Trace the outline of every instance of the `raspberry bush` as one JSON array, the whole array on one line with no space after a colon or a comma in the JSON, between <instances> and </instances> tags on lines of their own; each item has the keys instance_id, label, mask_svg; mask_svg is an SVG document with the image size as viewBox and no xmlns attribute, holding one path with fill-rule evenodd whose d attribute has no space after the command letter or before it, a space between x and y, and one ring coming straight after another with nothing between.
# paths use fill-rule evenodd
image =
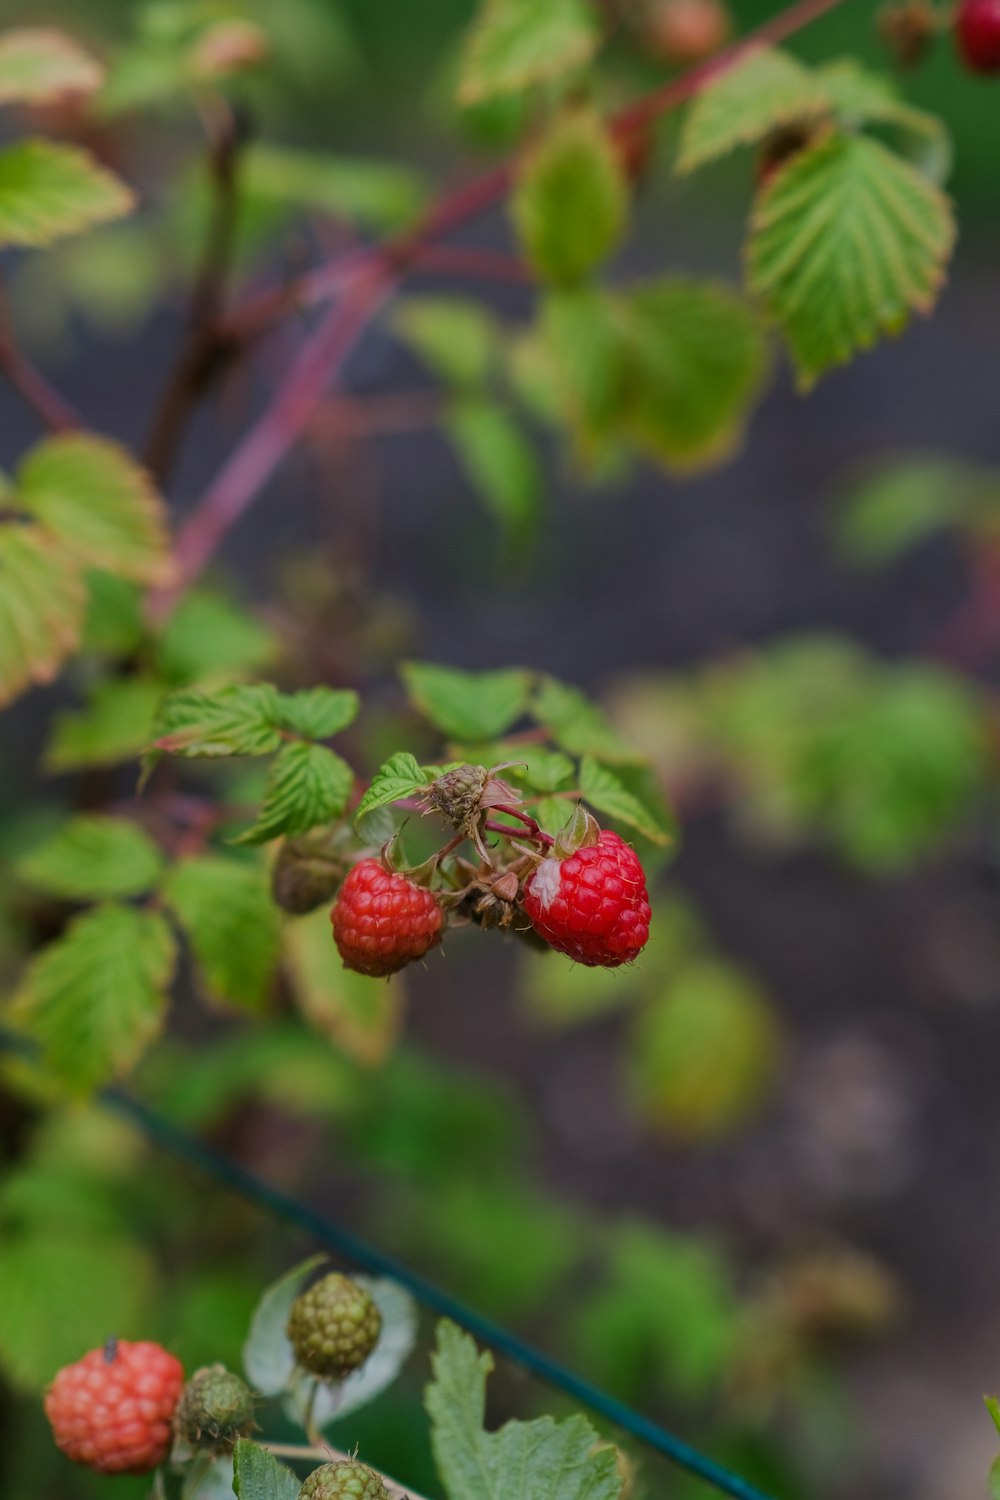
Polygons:
<instances>
[{"instance_id":1,"label":"raspberry bush","mask_svg":"<svg viewBox=\"0 0 1000 1500\"><path fill-rule=\"evenodd\" d=\"M575 490L613 486L643 466L677 486L734 458L774 375L786 364L802 395L936 307L958 235L949 131L934 95L941 68L957 58L987 117L1000 56L996 0L898 0L853 19L859 56L826 55L819 23L841 0L798 0L752 29L726 0L482 0L470 9L427 99L461 141L438 189L406 164L356 157L321 140L327 89L358 62L334 7L309 0L147 0L64 29L25 10L0 32L0 248L4 253L0 372L19 413L0 459L0 690L9 747L35 741L53 792L44 804L5 794L0 915L3 1031L21 1050L1 1078L12 1103L13 1189L0 1192L0 1273L27 1311L0 1332L0 1370L34 1400L42 1384L57 1445L99 1471L144 1474L172 1459L184 1476L252 1471L283 1500L290 1483L255 1437L260 1401L283 1400L313 1448L377 1369L384 1316L374 1294L335 1275L298 1290L282 1317L281 1380L252 1352L244 1381L203 1347L181 1395L179 1365L160 1345L121 1340L66 1363L112 1323L137 1333L173 1274L147 1253L143 1186L64 1126L107 1085L131 1078L202 1125L253 1138L254 1110L284 1110L333 1130L373 1175L399 1176L406 1214L366 1201L370 1227L528 1325L545 1307L566 1348L641 1398L716 1406L773 1438L816 1356L798 1259L780 1246L759 1285L704 1244L625 1222L607 1233L543 1184L514 1106L499 1126L481 1092L410 1046L404 997L468 951L484 976L508 963L525 1010L544 1028L609 1022L632 1123L679 1146L724 1138L764 1108L781 1079L783 1021L758 975L722 952L695 906L663 883L682 819L709 808L759 851L819 850L856 875L884 878L948 851L996 796L996 705L980 674L999 648L996 473L953 458L904 459L844 486L836 545L858 567L887 566L936 530L951 533L967 564L968 599L921 660L883 659L841 638L807 634L670 672L636 616L636 658L653 665L614 680L600 702L548 671L550 640L525 664L476 671L421 659L420 631L382 594L368 564L374 440L415 426L435 433L482 514L426 539L471 617L485 571L506 569L512 613L554 513L547 501L553 452ZM746 200L740 277L647 265L631 237L663 190L696 217L727 170ZM224 581L250 519L282 517L279 491L299 459L314 465L317 497L339 500L334 556L300 556L276 590ZM94 351L95 384L130 351L159 376L143 434L124 412L112 438L60 393L51 335L82 328ZM502 1469L510 1438L482 1432L467 1403L486 1378L473 1349L446 1330L430 1402L447 1493L477 1500L475 1482L440 1434L460 1420ZM562 622L586 680L606 600L602 578L576 578L572 537L560 535L545 557L579 607ZM839 1330L859 1301L887 1322L891 1293L848 1250L814 1274ZM305 1479L312 1500L397 1493L381 1474L348 1453ZM210 1286L191 1271L191 1306L232 1310L223 1228ZM591 1495L622 1494L630 1466L582 1448ZM146 360L145 322L181 304L173 361ZM385 344L417 385L382 389L377 349ZM694 1307L691 1353L671 1362L677 1307ZM309 100L311 141L289 145L296 98Z\"/></svg>"}]
</instances>

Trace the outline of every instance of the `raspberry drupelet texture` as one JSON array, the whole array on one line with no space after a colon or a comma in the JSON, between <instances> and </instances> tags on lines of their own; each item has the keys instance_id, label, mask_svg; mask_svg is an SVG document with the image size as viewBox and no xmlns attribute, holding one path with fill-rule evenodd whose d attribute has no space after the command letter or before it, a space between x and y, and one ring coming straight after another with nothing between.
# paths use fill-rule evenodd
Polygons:
<instances>
[{"instance_id":1,"label":"raspberry drupelet texture","mask_svg":"<svg viewBox=\"0 0 1000 1500\"><path fill-rule=\"evenodd\" d=\"M45 1409L57 1446L69 1459L105 1474L143 1474L152 1471L168 1457L172 1441L172 1422L185 1380L181 1363L160 1345L150 1342L110 1341L105 1348L92 1350L79 1361L60 1370L45 1395Z\"/></svg>"},{"instance_id":2,"label":"raspberry drupelet texture","mask_svg":"<svg viewBox=\"0 0 1000 1500\"><path fill-rule=\"evenodd\" d=\"M643 868L634 851L615 831L603 830L596 844L585 845L562 861L552 858L543 860L525 884L524 907L534 929L550 946L586 966L614 967L635 959L648 939L651 914Z\"/></svg>"},{"instance_id":3,"label":"raspberry drupelet texture","mask_svg":"<svg viewBox=\"0 0 1000 1500\"><path fill-rule=\"evenodd\" d=\"M970 71L986 74L1000 73L1000 0L962 0L958 7L955 23L956 40L961 57Z\"/></svg>"},{"instance_id":4,"label":"raspberry drupelet texture","mask_svg":"<svg viewBox=\"0 0 1000 1500\"><path fill-rule=\"evenodd\" d=\"M423 956L440 941L443 923L442 911L432 893L401 875L386 870L377 860L370 858L356 863L347 877L331 913L335 943L346 967L372 977L386 977Z\"/></svg>"},{"instance_id":5,"label":"raspberry drupelet texture","mask_svg":"<svg viewBox=\"0 0 1000 1500\"><path fill-rule=\"evenodd\" d=\"M255 1425L253 1393L243 1380L219 1364L196 1371L184 1388L175 1416L175 1427L179 1436L192 1446L222 1451L233 1448L237 1437L249 1434Z\"/></svg>"},{"instance_id":6,"label":"raspberry drupelet texture","mask_svg":"<svg viewBox=\"0 0 1000 1500\"><path fill-rule=\"evenodd\" d=\"M341 1378L362 1365L376 1344L381 1330L381 1316L375 1303L366 1289L339 1273L330 1273L293 1301L286 1330L298 1362L305 1370L324 1378Z\"/></svg>"},{"instance_id":7,"label":"raspberry drupelet texture","mask_svg":"<svg viewBox=\"0 0 1000 1500\"><path fill-rule=\"evenodd\" d=\"M307 1477L300 1490L298 1500L389 1500L389 1493L380 1475L356 1460L348 1460L323 1465Z\"/></svg>"}]
</instances>

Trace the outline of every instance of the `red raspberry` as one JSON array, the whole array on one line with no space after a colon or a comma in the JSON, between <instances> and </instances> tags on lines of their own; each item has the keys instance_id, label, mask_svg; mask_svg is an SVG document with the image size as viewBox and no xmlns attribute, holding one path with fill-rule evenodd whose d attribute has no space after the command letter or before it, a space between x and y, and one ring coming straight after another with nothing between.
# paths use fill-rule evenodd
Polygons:
<instances>
[{"instance_id":1,"label":"red raspberry","mask_svg":"<svg viewBox=\"0 0 1000 1500\"><path fill-rule=\"evenodd\" d=\"M956 40L960 54L967 67L974 72L988 74L1000 72L1000 0L961 0L956 19Z\"/></svg>"},{"instance_id":2,"label":"red raspberry","mask_svg":"<svg viewBox=\"0 0 1000 1500\"><path fill-rule=\"evenodd\" d=\"M60 1369L46 1394L44 1404L57 1447L75 1462L105 1474L145 1474L166 1460L172 1444L172 1422L185 1380L181 1362L156 1343L111 1340L104 1348L92 1350L76 1363Z\"/></svg>"},{"instance_id":3,"label":"red raspberry","mask_svg":"<svg viewBox=\"0 0 1000 1500\"><path fill-rule=\"evenodd\" d=\"M387 871L376 859L368 858L357 863L347 876L331 914L335 942L346 967L372 977L387 977L422 956L440 940L443 923L442 911L432 893L401 875Z\"/></svg>"},{"instance_id":4,"label":"red raspberry","mask_svg":"<svg viewBox=\"0 0 1000 1500\"><path fill-rule=\"evenodd\" d=\"M554 948L584 965L614 967L635 959L648 939L651 913L642 866L634 851L615 831L603 830L596 844L584 846L562 861L552 858L543 860L525 884L524 907L536 932Z\"/></svg>"}]
</instances>

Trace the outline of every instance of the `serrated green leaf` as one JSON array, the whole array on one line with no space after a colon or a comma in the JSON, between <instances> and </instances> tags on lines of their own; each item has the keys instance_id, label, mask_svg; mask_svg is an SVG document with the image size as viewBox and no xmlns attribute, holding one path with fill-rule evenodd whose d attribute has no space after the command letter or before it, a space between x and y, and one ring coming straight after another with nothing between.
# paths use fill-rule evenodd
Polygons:
<instances>
[{"instance_id":1,"label":"serrated green leaf","mask_svg":"<svg viewBox=\"0 0 1000 1500\"><path fill-rule=\"evenodd\" d=\"M171 692L162 702L154 730L153 748L187 758L207 758L267 755L279 749L282 742L277 726L278 694L270 684L249 684L226 687L213 692L188 689Z\"/></svg>"},{"instance_id":2,"label":"serrated green leaf","mask_svg":"<svg viewBox=\"0 0 1000 1500\"><path fill-rule=\"evenodd\" d=\"M561 285L580 282L613 252L625 227L628 200L627 185L620 159L604 124L595 113L578 109L561 116L546 134L521 161L509 208L526 258L541 278Z\"/></svg>"},{"instance_id":3,"label":"serrated green leaf","mask_svg":"<svg viewBox=\"0 0 1000 1500\"><path fill-rule=\"evenodd\" d=\"M260 844L283 834L299 834L328 821L343 812L353 787L354 775L352 768L339 756L325 747L303 742L295 742L284 746L275 759L269 771L265 796L256 823L233 841L239 844Z\"/></svg>"},{"instance_id":4,"label":"serrated green leaf","mask_svg":"<svg viewBox=\"0 0 1000 1500\"><path fill-rule=\"evenodd\" d=\"M35 447L19 467L16 483L17 502L82 562L148 584L166 582L172 571L164 506L145 473L126 450L108 440L87 435L68 434L50 438Z\"/></svg>"},{"instance_id":5,"label":"serrated green leaf","mask_svg":"<svg viewBox=\"0 0 1000 1500\"><path fill-rule=\"evenodd\" d=\"M406 997L405 980L397 974L387 981L374 979L343 968L334 947L328 911L320 909L306 917L287 924L284 933L284 958L294 1000L301 1015L315 1031L331 1040L336 1047L364 1066L374 1067L385 1061L399 1034Z\"/></svg>"},{"instance_id":6,"label":"serrated green leaf","mask_svg":"<svg viewBox=\"0 0 1000 1500\"><path fill-rule=\"evenodd\" d=\"M152 1309L153 1269L148 1256L136 1242L97 1232L83 1236L64 1226L59 1234L43 1228L37 1235L5 1231L0 1242L0 1277L8 1303L0 1323L0 1368L14 1388L37 1397L59 1368L79 1358L83 1350L102 1345L111 1329L124 1338L144 1338Z\"/></svg>"},{"instance_id":7,"label":"serrated green leaf","mask_svg":"<svg viewBox=\"0 0 1000 1500\"><path fill-rule=\"evenodd\" d=\"M36 105L51 103L67 97L90 94L101 85L105 71L99 61L69 36L53 28L19 28L0 34L0 105L16 101Z\"/></svg>"},{"instance_id":8,"label":"serrated green leaf","mask_svg":"<svg viewBox=\"0 0 1000 1500\"><path fill-rule=\"evenodd\" d=\"M412 296L403 299L394 311L392 323L394 332L406 344L441 378L459 387L480 386L486 382L499 362L500 336L495 320L487 309L471 298L426 296Z\"/></svg>"},{"instance_id":9,"label":"serrated green leaf","mask_svg":"<svg viewBox=\"0 0 1000 1500\"><path fill-rule=\"evenodd\" d=\"M620 776L590 756L584 756L581 762L579 784L584 798L592 807L642 834L658 845L664 845L670 841L671 829L662 819L658 809L642 800L626 787Z\"/></svg>"},{"instance_id":10,"label":"serrated green leaf","mask_svg":"<svg viewBox=\"0 0 1000 1500\"><path fill-rule=\"evenodd\" d=\"M163 859L158 846L138 825L125 819L98 814L84 814L71 819L49 839L18 862L15 873L25 882L64 899L93 901L111 897L135 896L148 890L156 883L163 868Z\"/></svg>"},{"instance_id":11,"label":"serrated green leaf","mask_svg":"<svg viewBox=\"0 0 1000 1500\"><path fill-rule=\"evenodd\" d=\"M828 112L830 102L822 77L780 49L757 48L709 82L689 107L681 132L677 170L685 174L741 146L756 144L781 126L816 119Z\"/></svg>"},{"instance_id":12,"label":"serrated green leaf","mask_svg":"<svg viewBox=\"0 0 1000 1500\"><path fill-rule=\"evenodd\" d=\"M532 686L532 675L523 669L507 669L475 673L429 663L407 662L400 669L411 703L444 733L463 743L471 743L498 738L522 717L527 708Z\"/></svg>"},{"instance_id":13,"label":"serrated green leaf","mask_svg":"<svg viewBox=\"0 0 1000 1500\"><path fill-rule=\"evenodd\" d=\"M257 1012L264 1006L271 989L279 955L280 923L278 912L271 899L266 871L261 864L217 855L203 855L182 860L170 870L162 895L177 917L193 952L201 989L213 1000Z\"/></svg>"},{"instance_id":14,"label":"serrated green leaf","mask_svg":"<svg viewBox=\"0 0 1000 1500\"><path fill-rule=\"evenodd\" d=\"M290 1385L295 1367L295 1358L286 1330L292 1304L313 1274L325 1261L324 1255L314 1255L287 1272L264 1291L253 1314L243 1353L244 1370L251 1385L264 1396L279 1395Z\"/></svg>"},{"instance_id":15,"label":"serrated green leaf","mask_svg":"<svg viewBox=\"0 0 1000 1500\"><path fill-rule=\"evenodd\" d=\"M129 213L135 201L129 188L81 148L43 140L24 140L0 152L0 245L36 247Z\"/></svg>"},{"instance_id":16,"label":"serrated green leaf","mask_svg":"<svg viewBox=\"0 0 1000 1500\"><path fill-rule=\"evenodd\" d=\"M299 1480L292 1471L282 1464L266 1449L245 1438L238 1438L233 1455L233 1491L239 1500L297 1500L300 1487Z\"/></svg>"},{"instance_id":17,"label":"serrated green leaf","mask_svg":"<svg viewBox=\"0 0 1000 1500\"><path fill-rule=\"evenodd\" d=\"M558 745L573 755L591 754L602 759L617 762L641 759L616 733L599 707L578 689L549 676L543 676L539 682L531 703L531 713L549 731Z\"/></svg>"},{"instance_id":18,"label":"serrated green leaf","mask_svg":"<svg viewBox=\"0 0 1000 1500\"><path fill-rule=\"evenodd\" d=\"M494 1364L491 1355L479 1353L472 1338L445 1320L438 1325L436 1351L432 1354L433 1382L426 1390L425 1403L431 1420L433 1453L449 1500L508 1500L515 1495L521 1500L620 1500L622 1481L613 1447L598 1445L597 1433L580 1414L558 1423L548 1416L526 1423L511 1420L495 1433L484 1430L486 1379Z\"/></svg>"},{"instance_id":19,"label":"serrated green leaf","mask_svg":"<svg viewBox=\"0 0 1000 1500\"><path fill-rule=\"evenodd\" d=\"M376 772L362 798L354 817L355 828L371 812L424 790L432 778L427 769L422 767L411 753L401 751L393 755Z\"/></svg>"},{"instance_id":20,"label":"serrated green leaf","mask_svg":"<svg viewBox=\"0 0 1000 1500\"><path fill-rule=\"evenodd\" d=\"M547 0L543 5L534 0L484 0L467 36L461 63L458 98L465 106L561 76L589 62L600 42L599 16L588 0Z\"/></svg>"},{"instance_id":21,"label":"serrated green leaf","mask_svg":"<svg viewBox=\"0 0 1000 1500\"><path fill-rule=\"evenodd\" d=\"M945 196L913 167L875 141L864 137L832 134L795 155L757 195L752 215L748 255L748 283L789 342L803 389L810 387L822 373L872 345L882 333L900 333L913 311L929 312L942 282L955 234L951 205Z\"/></svg>"},{"instance_id":22,"label":"serrated green leaf","mask_svg":"<svg viewBox=\"0 0 1000 1500\"><path fill-rule=\"evenodd\" d=\"M754 401L760 392L767 369L766 344L757 314L738 293L724 285L672 277L637 288L622 303L627 365L622 426L635 443L671 470L688 471L727 457L741 438Z\"/></svg>"},{"instance_id":23,"label":"serrated green leaf","mask_svg":"<svg viewBox=\"0 0 1000 1500\"><path fill-rule=\"evenodd\" d=\"M500 527L508 554L513 559L531 545L538 525L542 496L542 471L535 449L512 417L494 401L469 395L453 400L444 419L444 427L454 446L462 466L483 502Z\"/></svg>"},{"instance_id":24,"label":"serrated green leaf","mask_svg":"<svg viewBox=\"0 0 1000 1500\"><path fill-rule=\"evenodd\" d=\"M84 623L85 586L74 559L35 526L0 523L0 705L10 701L32 683L49 682L79 643Z\"/></svg>"},{"instance_id":25,"label":"serrated green leaf","mask_svg":"<svg viewBox=\"0 0 1000 1500\"><path fill-rule=\"evenodd\" d=\"M156 645L156 664L169 683L180 685L203 683L217 676L231 679L269 667L280 649L276 633L260 619L223 594L200 588L184 597L171 615Z\"/></svg>"},{"instance_id":26,"label":"serrated green leaf","mask_svg":"<svg viewBox=\"0 0 1000 1500\"><path fill-rule=\"evenodd\" d=\"M424 205L425 193L419 176L409 168L381 161L342 157L260 143L245 151L241 169L242 190L249 198L325 213L380 231L399 229L415 221Z\"/></svg>"},{"instance_id":27,"label":"serrated green leaf","mask_svg":"<svg viewBox=\"0 0 1000 1500\"><path fill-rule=\"evenodd\" d=\"M353 723L359 710L359 698L354 690L337 690L322 686L292 694L280 694L278 701L278 722L281 728L314 740L326 739L333 736Z\"/></svg>"},{"instance_id":28,"label":"serrated green leaf","mask_svg":"<svg viewBox=\"0 0 1000 1500\"><path fill-rule=\"evenodd\" d=\"M45 751L44 764L47 771L58 772L114 765L137 756L150 741L163 690L161 682L140 678L114 678L97 681L89 691L86 707L79 710L67 711L55 715L50 739Z\"/></svg>"},{"instance_id":29,"label":"serrated green leaf","mask_svg":"<svg viewBox=\"0 0 1000 1500\"><path fill-rule=\"evenodd\" d=\"M85 1093L130 1069L161 1028L166 1007L166 992L175 962L175 944L165 919L157 913L108 903L77 917L57 940L41 950L29 966L13 1004L15 1019L24 1023L28 1032L42 1043L47 1064L72 1089Z\"/></svg>"},{"instance_id":30,"label":"serrated green leaf","mask_svg":"<svg viewBox=\"0 0 1000 1500\"><path fill-rule=\"evenodd\" d=\"M680 1138L708 1138L727 1133L756 1111L766 1097L776 1074L781 1042L779 1027L770 1003L757 985L732 966L713 959L700 959L683 968L656 1002L646 1007L636 1021L629 1074L641 1109L652 1122Z\"/></svg>"}]
</instances>

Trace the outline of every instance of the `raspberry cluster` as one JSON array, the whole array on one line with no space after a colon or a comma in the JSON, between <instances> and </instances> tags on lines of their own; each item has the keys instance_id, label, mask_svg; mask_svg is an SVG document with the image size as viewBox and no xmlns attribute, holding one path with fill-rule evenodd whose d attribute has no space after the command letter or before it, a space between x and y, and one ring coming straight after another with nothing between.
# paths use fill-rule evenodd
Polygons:
<instances>
[{"instance_id":1,"label":"raspberry cluster","mask_svg":"<svg viewBox=\"0 0 1000 1500\"><path fill-rule=\"evenodd\" d=\"M426 790L425 802L460 833L421 868L400 874L385 861L366 856L350 869L331 912L334 939L346 967L368 976L385 977L420 958L441 941L447 918L510 929L521 937L564 954L587 966L616 967L636 959L648 939L651 914L643 868L637 854L615 831L603 830L579 804L557 839L544 831L520 804L519 794L484 766L461 765L446 772ZM479 854L479 866L451 852L467 839ZM501 834L504 841L488 843L489 834Z\"/></svg>"}]
</instances>

